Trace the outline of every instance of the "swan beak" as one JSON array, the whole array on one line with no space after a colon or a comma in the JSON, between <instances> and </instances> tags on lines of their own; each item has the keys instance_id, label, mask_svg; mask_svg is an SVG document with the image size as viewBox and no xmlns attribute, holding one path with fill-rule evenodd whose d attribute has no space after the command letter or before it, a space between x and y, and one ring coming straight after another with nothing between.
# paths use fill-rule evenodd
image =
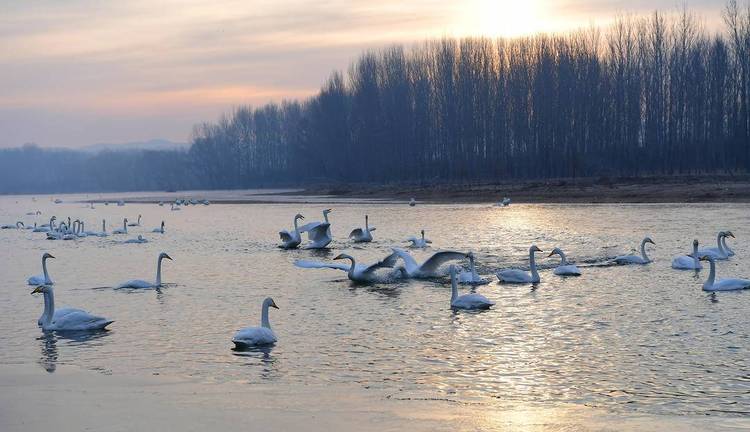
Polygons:
<instances>
[{"instance_id":1,"label":"swan beak","mask_svg":"<svg viewBox=\"0 0 750 432\"><path fill-rule=\"evenodd\" d=\"M32 295L38 293L42 293L43 286L41 285L39 286L37 286L31 293Z\"/></svg>"},{"instance_id":2,"label":"swan beak","mask_svg":"<svg viewBox=\"0 0 750 432\"><path fill-rule=\"evenodd\" d=\"M165 254L165 258L171 260L173 260L170 256Z\"/></svg>"},{"instance_id":3,"label":"swan beak","mask_svg":"<svg viewBox=\"0 0 750 432\"><path fill-rule=\"evenodd\" d=\"M270 304L270 307L272 307L276 309L280 309L279 308L275 303L276 302L274 302Z\"/></svg>"},{"instance_id":4,"label":"swan beak","mask_svg":"<svg viewBox=\"0 0 750 432\"><path fill-rule=\"evenodd\" d=\"M333 258L334 260L343 259L343 255L341 254Z\"/></svg>"},{"instance_id":5,"label":"swan beak","mask_svg":"<svg viewBox=\"0 0 750 432\"><path fill-rule=\"evenodd\" d=\"M549 257L551 257L556 253L552 252L547 256Z\"/></svg>"},{"instance_id":6,"label":"swan beak","mask_svg":"<svg viewBox=\"0 0 750 432\"><path fill-rule=\"evenodd\" d=\"M55 258L53 255L49 254L48 253L48 258L56 259Z\"/></svg>"}]
</instances>

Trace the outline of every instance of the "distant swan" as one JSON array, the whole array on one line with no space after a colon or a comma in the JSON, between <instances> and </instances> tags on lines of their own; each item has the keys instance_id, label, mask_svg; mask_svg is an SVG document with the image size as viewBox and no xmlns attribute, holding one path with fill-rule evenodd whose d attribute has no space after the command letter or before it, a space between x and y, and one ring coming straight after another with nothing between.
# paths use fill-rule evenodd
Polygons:
<instances>
[{"instance_id":1,"label":"distant swan","mask_svg":"<svg viewBox=\"0 0 750 432\"><path fill-rule=\"evenodd\" d=\"M537 269L534 252L544 252L535 245L532 245L529 250L530 274L520 269L505 269L497 272L497 276L500 282L505 283L537 283L541 281Z\"/></svg>"},{"instance_id":2,"label":"distant swan","mask_svg":"<svg viewBox=\"0 0 750 432\"><path fill-rule=\"evenodd\" d=\"M698 247L699 243L696 238L693 242L693 249L692 256L686 255L675 257L672 262L672 268L680 270L702 270L702 265L699 260Z\"/></svg>"},{"instance_id":3,"label":"distant swan","mask_svg":"<svg viewBox=\"0 0 750 432\"><path fill-rule=\"evenodd\" d=\"M298 226L298 220L305 218L300 214L296 214L293 221L294 230L290 232L286 230L280 231L279 233L282 243L279 247L283 249L293 249L298 247L301 242L301 237L300 232Z\"/></svg>"},{"instance_id":4,"label":"distant swan","mask_svg":"<svg viewBox=\"0 0 750 432\"><path fill-rule=\"evenodd\" d=\"M488 309L495 304L484 296L477 293L472 293L458 296L456 269L454 265L450 265L451 287L452 291L451 296L451 307L455 309L464 309L468 310L477 309Z\"/></svg>"},{"instance_id":5,"label":"distant swan","mask_svg":"<svg viewBox=\"0 0 750 432\"><path fill-rule=\"evenodd\" d=\"M567 261L566 255L564 253L561 249L556 247L552 251L547 257L551 257L556 254L561 257L561 262L559 266L554 269L553 274L561 276L580 276L581 272L576 265L570 264Z\"/></svg>"},{"instance_id":6,"label":"distant swan","mask_svg":"<svg viewBox=\"0 0 750 432\"><path fill-rule=\"evenodd\" d=\"M76 331L99 330L103 329L115 321L101 317L92 315L80 309L67 308L64 310L56 311L54 303L54 292L52 287L47 285L40 285L33 290L31 294L40 293L44 294L44 312L40 323L44 331Z\"/></svg>"},{"instance_id":7,"label":"distant swan","mask_svg":"<svg viewBox=\"0 0 750 432\"><path fill-rule=\"evenodd\" d=\"M161 272L162 260L166 258L166 259L173 260L167 253L161 252L158 257L157 264L156 280L154 283L143 280L130 280L116 287L116 289L127 288L143 289L152 288L157 288L162 286L161 277Z\"/></svg>"},{"instance_id":8,"label":"distant swan","mask_svg":"<svg viewBox=\"0 0 750 432\"><path fill-rule=\"evenodd\" d=\"M123 223L123 227L122 229L118 228L113 230L112 233L113 234L127 234L128 232L127 230L128 222L127 218L124 218Z\"/></svg>"},{"instance_id":9,"label":"distant swan","mask_svg":"<svg viewBox=\"0 0 750 432\"><path fill-rule=\"evenodd\" d=\"M337 263L322 263L303 260L299 260L295 262L295 266L302 268L327 268L341 270L346 272L349 279L356 282L368 283L377 282L382 282L383 278L378 278L376 274L376 270L387 268L392 268L398 258L397 254L392 254L380 261L371 265L357 264L355 260L352 256L342 253L335 257L334 260L349 259L351 264Z\"/></svg>"},{"instance_id":10,"label":"distant swan","mask_svg":"<svg viewBox=\"0 0 750 432\"><path fill-rule=\"evenodd\" d=\"M477 273L475 265L475 257L473 252L469 252L468 256L469 262L469 269L465 270L461 268L457 276L458 282L462 284L479 285L488 284L490 281L487 279L482 277Z\"/></svg>"},{"instance_id":11,"label":"distant swan","mask_svg":"<svg viewBox=\"0 0 750 432\"><path fill-rule=\"evenodd\" d=\"M729 232L722 231L717 234L717 247L711 248L704 248L698 250L698 255L701 256L707 255L711 256L715 260L726 260L730 257L725 249L724 249L722 240L728 236L735 237Z\"/></svg>"},{"instance_id":12,"label":"distant swan","mask_svg":"<svg viewBox=\"0 0 750 432\"><path fill-rule=\"evenodd\" d=\"M164 234L165 232L165 222L161 220L161 224L159 228L155 228L151 231L154 233L159 233Z\"/></svg>"},{"instance_id":13,"label":"distant swan","mask_svg":"<svg viewBox=\"0 0 750 432\"><path fill-rule=\"evenodd\" d=\"M1 224L0 229L19 229L19 230L25 226L23 222L19 221L18 221L14 224L8 224L2 225Z\"/></svg>"},{"instance_id":14,"label":"distant swan","mask_svg":"<svg viewBox=\"0 0 750 432\"><path fill-rule=\"evenodd\" d=\"M127 225L129 226L134 227L138 226L137 227L141 226L141 217L142 217L139 213L138 217L137 222L132 222Z\"/></svg>"},{"instance_id":15,"label":"distant swan","mask_svg":"<svg viewBox=\"0 0 750 432\"><path fill-rule=\"evenodd\" d=\"M416 237L412 236L406 239L406 241L413 243L409 246L412 248L426 248L430 243L431 245L432 241L428 239L425 238L425 231L421 229L421 237Z\"/></svg>"},{"instance_id":16,"label":"distant swan","mask_svg":"<svg viewBox=\"0 0 750 432\"><path fill-rule=\"evenodd\" d=\"M29 277L27 281L29 285L50 285L55 284L50 277L47 268L47 259L51 258L54 259L55 257L50 254L45 252L42 257L42 264L43 274Z\"/></svg>"},{"instance_id":17,"label":"distant swan","mask_svg":"<svg viewBox=\"0 0 750 432\"><path fill-rule=\"evenodd\" d=\"M371 242L373 238L371 232L375 230L375 227L369 227L368 219L368 215L365 215L365 229L359 228L354 229L349 235L349 238L351 238L356 242Z\"/></svg>"},{"instance_id":18,"label":"distant swan","mask_svg":"<svg viewBox=\"0 0 750 432\"><path fill-rule=\"evenodd\" d=\"M323 212L324 222L312 222L298 228L300 232L307 232L310 243L305 246L304 249L322 249L328 246L328 244L332 241L332 237L328 215L333 210L329 209L325 209Z\"/></svg>"},{"instance_id":19,"label":"distant swan","mask_svg":"<svg viewBox=\"0 0 750 432\"><path fill-rule=\"evenodd\" d=\"M134 239L129 239L124 241L123 243L128 244L136 244L147 243L148 241L147 239L143 238L143 236L142 235L138 235L138 237Z\"/></svg>"},{"instance_id":20,"label":"distant swan","mask_svg":"<svg viewBox=\"0 0 750 432\"><path fill-rule=\"evenodd\" d=\"M416 206L416 202L415 198L412 197L409 202L409 206L413 207Z\"/></svg>"},{"instance_id":21,"label":"distant swan","mask_svg":"<svg viewBox=\"0 0 750 432\"><path fill-rule=\"evenodd\" d=\"M268 313L269 306L278 309L273 299L269 297L262 302L261 326L244 328L236 332L232 340L236 348L246 348L258 346L274 344L278 339L271 328Z\"/></svg>"},{"instance_id":22,"label":"distant swan","mask_svg":"<svg viewBox=\"0 0 750 432\"><path fill-rule=\"evenodd\" d=\"M638 264L642 265L647 264L651 262L650 258L647 256L645 248L646 243L655 244L650 237L646 237L641 241L640 247L641 255L622 255L615 257L613 261L618 264L622 265L633 264Z\"/></svg>"},{"instance_id":23,"label":"distant swan","mask_svg":"<svg viewBox=\"0 0 750 432\"><path fill-rule=\"evenodd\" d=\"M703 291L726 291L735 290L750 289L750 280L742 279L725 279L715 280L716 267L714 258L709 255L703 255L700 260L708 260L710 264L710 272L707 280L703 285Z\"/></svg>"},{"instance_id":24,"label":"distant swan","mask_svg":"<svg viewBox=\"0 0 750 432\"><path fill-rule=\"evenodd\" d=\"M431 278L445 275L439 271L441 266L450 261L457 260L462 260L467 258L467 253L452 251L444 251L435 253L420 265L416 261L407 251L399 248L392 248L395 254L404 261L404 271L409 278Z\"/></svg>"}]
</instances>

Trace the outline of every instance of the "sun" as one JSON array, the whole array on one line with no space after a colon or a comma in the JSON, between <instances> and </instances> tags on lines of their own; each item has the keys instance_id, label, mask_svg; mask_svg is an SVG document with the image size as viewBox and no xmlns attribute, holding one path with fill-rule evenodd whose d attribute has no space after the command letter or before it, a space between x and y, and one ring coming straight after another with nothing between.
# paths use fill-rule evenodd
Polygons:
<instances>
[{"instance_id":1,"label":"sun","mask_svg":"<svg viewBox=\"0 0 750 432\"><path fill-rule=\"evenodd\" d=\"M539 0L471 0L461 5L462 12L458 31L464 35L470 35L496 37L502 36L511 37L544 31L545 25L539 5Z\"/></svg>"}]
</instances>

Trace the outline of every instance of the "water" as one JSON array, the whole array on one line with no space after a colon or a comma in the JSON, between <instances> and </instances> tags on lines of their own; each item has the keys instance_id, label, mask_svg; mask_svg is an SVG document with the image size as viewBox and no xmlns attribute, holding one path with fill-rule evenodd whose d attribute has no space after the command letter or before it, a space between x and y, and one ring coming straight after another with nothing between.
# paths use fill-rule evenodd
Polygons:
<instances>
[{"instance_id":1,"label":"water","mask_svg":"<svg viewBox=\"0 0 750 432\"><path fill-rule=\"evenodd\" d=\"M750 277L750 206L746 204L688 205L513 205L505 209L486 205L452 205L336 204L331 218L335 240L331 251L278 250L278 230L290 228L293 215L300 211L309 220L320 220L321 204L270 204L194 206L176 212L153 204L101 205L92 210L79 203L52 204L47 197L1 197L0 223L47 221L50 215L85 219L88 229L99 230L102 218L107 218L109 229L143 214L143 228L130 228L131 235L68 241L46 241L43 234L12 230L0 230L0 364L38 363L42 374L64 364L110 373L192 376L206 384L232 381L281 385L352 383L386 392L392 399L443 399L465 404L508 405L577 403L618 412L635 411L656 414L750 415L750 327L747 318L750 307L750 291L709 294L700 290L705 275L670 270L671 257L689 250L693 238L714 247L716 230L731 229L738 239L729 243L738 256L717 266L719 277ZM415 253L420 259L439 249L474 250L481 273L494 281L477 289L498 304L493 310L479 313L454 312L449 309L450 290L446 280L413 281L367 286L352 285L342 271L295 268L294 259L330 259L342 250L368 263L379 259L424 227L433 248ZM560 245L572 261L595 263L637 247L643 235L650 235L658 245L649 249L655 262L649 266L585 267L583 277L563 280L549 270L559 259L539 254L542 282L535 287L498 285L493 274L499 268L525 265L528 246L534 243L546 251ZM49 262L58 304L79 307L116 320L110 331L89 336L44 335L35 324L42 310L42 297L29 295L26 277L40 273L40 256L46 250L58 258ZM281 341L271 349L235 353L230 340L236 328L259 324L260 302L271 295L281 310L271 310L271 324ZM164 261L163 278L170 285L158 291L127 292L107 288L132 278L153 279L158 252L167 251L175 261ZM352 245L343 238L351 229L362 225L365 212L376 229L373 244ZM142 233L151 243L123 245L116 242ZM166 235L149 232L165 220ZM22 216L37 209L44 213L38 217Z\"/></svg>"}]
</instances>

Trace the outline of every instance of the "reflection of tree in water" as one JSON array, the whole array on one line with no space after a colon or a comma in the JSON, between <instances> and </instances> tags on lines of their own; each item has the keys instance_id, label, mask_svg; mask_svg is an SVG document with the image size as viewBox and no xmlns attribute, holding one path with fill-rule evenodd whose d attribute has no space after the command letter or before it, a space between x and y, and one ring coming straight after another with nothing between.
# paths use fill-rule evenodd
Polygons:
<instances>
[{"instance_id":1,"label":"reflection of tree in water","mask_svg":"<svg viewBox=\"0 0 750 432\"><path fill-rule=\"evenodd\" d=\"M267 345L265 346L246 348L232 348L233 354L248 360L243 365L248 366L261 367L261 371L258 377L264 380L275 380L281 377L279 369L279 365L277 357L270 355L274 347L273 345Z\"/></svg>"},{"instance_id":2,"label":"reflection of tree in water","mask_svg":"<svg viewBox=\"0 0 750 432\"><path fill-rule=\"evenodd\" d=\"M44 332L38 339L40 342L41 356L38 362L47 372L51 373L55 372L59 358L58 341L69 341L70 345L79 344L84 344L108 336L110 331L90 331L86 332L82 331L70 332Z\"/></svg>"}]
</instances>

